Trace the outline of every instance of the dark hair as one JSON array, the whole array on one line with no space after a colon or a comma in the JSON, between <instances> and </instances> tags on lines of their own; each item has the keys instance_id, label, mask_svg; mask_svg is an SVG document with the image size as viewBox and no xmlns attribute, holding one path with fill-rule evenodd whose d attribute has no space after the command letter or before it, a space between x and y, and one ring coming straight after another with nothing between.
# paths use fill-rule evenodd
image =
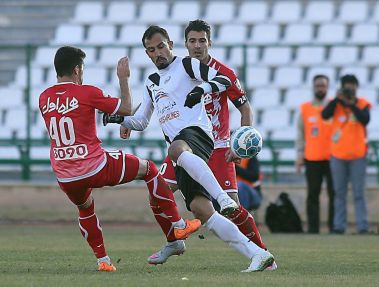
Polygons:
<instances>
[{"instance_id":1,"label":"dark hair","mask_svg":"<svg viewBox=\"0 0 379 287\"><path fill-rule=\"evenodd\" d=\"M326 75L322 74L318 74L314 76L313 79L313 83L319 79L326 79L329 84L329 77Z\"/></svg>"},{"instance_id":2,"label":"dark hair","mask_svg":"<svg viewBox=\"0 0 379 287\"><path fill-rule=\"evenodd\" d=\"M203 31L206 32L208 40L209 41L211 37L211 28L209 24L206 21L198 19L197 20L191 21L189 23L185 30L185 41L187 41L187 37L190 31L194 31L201 32Z\"/></svg>"},{"instance_id":3,"label":"dark hair","mask_svg":"<svg viewBox=\"0 0 379 287\"><path fill-rule=\"evenodd\" d=\"M145 48L146 48L145 44L145 40L148 39L148 40L152 38L154 34L159 33L169 41L170 41L170 38L167 31L164 28L154 25L150 26L149 26L147 30L144 33L142 39L142 43Z\"/></svg>"},{"instance_id":4,"label":"dark hair","mask_svg":"<svg viewBox=\"0 0 379 287\"><path fill-rule=\"evenodd\" d=\"M75 67L78 65L80 66L83 65L83 61L86 56L86 54L81 49L74 47L69 46L65 46L58 49L55 55L54 62L55 69L57 74L59 77L66 76L71 76Z\"/></svg>"},{"instance_id":5,"label":"dark hair","mask_svg":"<svg viewBox=\"0 0 379 287\"><path fill-rule=\"evenodd\" d=\"M355 84L355 85L359 86L359 82L356 76L352 74L347 74L343 76L342 75L340 82L341 80L341 86L343 86L347 83Z\"/></svg>"}]
</instances>

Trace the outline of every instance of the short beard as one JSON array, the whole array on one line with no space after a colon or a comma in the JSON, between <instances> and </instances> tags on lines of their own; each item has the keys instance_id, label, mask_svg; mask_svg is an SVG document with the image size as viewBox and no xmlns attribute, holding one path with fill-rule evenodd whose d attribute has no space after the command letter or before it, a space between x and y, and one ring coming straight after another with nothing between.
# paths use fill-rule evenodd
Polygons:
<instances>
[{"instance_id":1,"label":"short beard","mask_svg":"<svg viewBox=\"0 0 379 287\"><path fill-rule=\"evenodd\" d=\"M319 100L323 100L326 96L326 93L315 93L315 97Z\"/></svg>"}]
</instances>

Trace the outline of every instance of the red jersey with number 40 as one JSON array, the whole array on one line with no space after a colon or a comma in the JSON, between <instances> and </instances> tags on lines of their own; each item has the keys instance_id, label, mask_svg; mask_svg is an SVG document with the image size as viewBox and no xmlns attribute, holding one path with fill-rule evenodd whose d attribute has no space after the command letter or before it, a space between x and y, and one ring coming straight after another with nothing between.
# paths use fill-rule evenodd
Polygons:
<instances>
[{"instance_id":1,"label":"red jersey with number 40","mask_svg":"<svg viewBox=\"0 0 379 287\"><path fill-rule=\"evenodd\" d=\"M217 70L222 74L230 78L232 85L224 92L205 95L205 106L212 123L213 130L213 134L215 141L215 148L229 147L230 132L229 123L229 116L228 99L232 101L232 102L237 108L244 104L247 100L245 92L242 88L236 75L233 70L226 66L226 65L211 57L211 58L207 65Z\"/></svg>"},{"instance_id":2,"label":"red jersey with number 40","mask_svg":"<svg viewBox=\"0 0 379 287\"><path fill-rule=\"evenodd\" d=\"M59 83L47 89L40 95L39 102L39 108L44 119L49 136L51 140L50 151L50 158L52 167L59 182L69 182L85 178L97 173L106 163L106 159L104 151L101 147L101 141L97 138L96 125L96 109L113 114L118 110L120 103L120 99L107 96L99 89L93 86L85 85L79 85L72 83Z\"/></svg>"}]
</instances>

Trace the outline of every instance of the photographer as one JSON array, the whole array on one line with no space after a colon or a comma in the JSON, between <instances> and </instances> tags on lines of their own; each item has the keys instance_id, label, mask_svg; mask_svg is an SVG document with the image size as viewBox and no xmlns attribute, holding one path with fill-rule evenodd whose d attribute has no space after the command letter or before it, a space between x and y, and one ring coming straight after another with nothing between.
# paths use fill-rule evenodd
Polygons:
<instances>
[{"instance_id":1,"label":"photographer","mask_svg":"<svg viewBox=\"0 0 379 287\"><path fill-rule=\"evenodd\" d=\"M346 212L347 208L346 204L348 184L349 178L351 181L355 206L355 214L357 229L358 233L363 234L368 232L368 224L367 207L365 195L366 162L367 146L367 142L366 127L370 119L370 112L371 104L366 100L356 96L357 89L359 85L358 79L353 75L346 75L341 78L341 88L337 93L336 98L329 103L322 111L322 117L325 119L331 119L332 123L331 148L331 154L330 165L335 192L334 203L334 211L333 232L339 234L344 234L346 227Z\"/></svg>"}]
</instances>

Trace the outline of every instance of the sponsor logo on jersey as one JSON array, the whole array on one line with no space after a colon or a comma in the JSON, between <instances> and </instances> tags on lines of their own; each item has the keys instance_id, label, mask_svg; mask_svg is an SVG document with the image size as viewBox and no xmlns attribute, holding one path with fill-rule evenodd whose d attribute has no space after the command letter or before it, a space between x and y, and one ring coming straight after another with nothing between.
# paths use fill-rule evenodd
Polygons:
<instances>
[{"instance_id":1,"label":"sponsor logo on jersey","mask_svg":"<svg viewBox=\"0 0 379 287\"><path fill-rule=\"evenodd\" d=\"M160 124L164 124L171 120L179 117L180 115L179 111L174 111L170 113L159 118L159 120Z\"/></svg>"},{"instance_id":2,"label":"sponsor logo on jersey","mask_svg":"<svg viewBox=\"0 0 379 287\"><path fill-rule=\"evenodd\" d=\"M154 95L155 93L154 98L154 99L157 104L160 100L164 99L168 99L169 98L167 93L164 92L160 90L158 91L154 91Z\"/></svg>"},{"instance_id":3,"label":"sponsor logo on jersey","mask_svg":"<svg viewBox=\"0 0 379 287\"><path fill-rule=\"evenodd\" d=\"M46 104L42 108L42 113L45 114L54 111L56 111L61 114L65 114L78 108L79 108L79 104L78 100L74 97L70 100L67 96L66 101L62 101L62 103L60 103L61 98L57 98L55 102L51 101L50 97L49 97Z\"/></svg>"}]
</instances>

